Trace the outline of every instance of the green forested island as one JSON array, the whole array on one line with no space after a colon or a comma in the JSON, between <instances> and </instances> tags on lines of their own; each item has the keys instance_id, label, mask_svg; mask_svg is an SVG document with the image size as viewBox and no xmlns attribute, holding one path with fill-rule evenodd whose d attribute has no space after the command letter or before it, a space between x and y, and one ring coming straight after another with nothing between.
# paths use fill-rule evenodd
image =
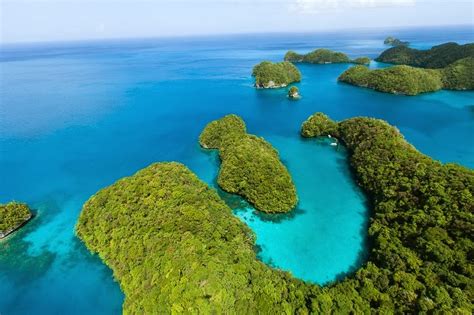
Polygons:
<instances>
[{"instance_id":1,"label":"green forested island","mask_svg":"<svg viewBox=\"0 0 474 315\"><path fill-rule=\"evenodd\" d=\"M396 64L401 64L424 68L443 68L461 59L469 57L474 57L474 43L460 45L456 43L446 43L441 45L435 46L428 50L420 50L403 46L398 46L385 50L375 61Z\"/></svg>"},{"instance_id":2,"label":"green forested island","mask_svg":"<svg viewBox=\"0 0 474 315\"><path fill-rule=\"evenodd\" d=\"M300 97L299 90L296 86L292 86L289 90L288 93L288 97L291 99L299 99Z\"/></svg>"},{"instance_id":3,"label":"green forested island","mask_svg":"<svg viewBox=\"0 0 474 315\"><path fill-rule=\"evenodd\" d=\"M247 133L245 124L239 116L233 115L228 115L220 119L210 122L202 132L199 138L199 142L203 148L219 150L219 155L222 162L218 177L218 184L224 191L241 195L259 210L270 213L288 212L294 208L297 202L296 190L290 175L280 160L278 153L270 144L263 139Z\"/></svg>"},{"instance_id":4,"label":"green forested island","mask_svg":"<svg viewBox=\"0 0 474 315\"><path fill-rule=\"evenodd\" d=\"M467 58L461 59L449 65L441 70L443 83L445 89L458 90L474 90L474 57L469 57Z\"/></svg>"},{"instance_id":5,"label":"green forested island","mask_svg":"<svg viewBox=\"0 0 474 315\"><path fill-rule=\"evenodd\" d=\"M335 52L328 49L317 49L313 51L306 54L299 54L293 51L288 51L285 55L283 60L294 63L307 63L318 64L341 63L347 63L351 62L350 58L345 54L341 52Z\"/></svg>"},{"instance_id":6,"label":"green forested island","mask_svg":"<svg viewBox=\"0 0 474 315\"><path fill-rule=\"evenodd\" d=\"M409 42L405 41L401 41L400 39L390 36L384 40L384 44L386 45L395 46L405 46L409 45Z\"/></svg>"},{"instance_id":7,"label":"green forested island","mask_svg":"<svg viewBox=\"0 0 474 315\"><path fill-rule=\"evenodd\" d=\"M354 286L364 301L369 303L372 308L380 313L417 313L435 310L469 315L473 310L472 298L474 281L474 271L472 266L474 215L474 171L455 164L442 164L419 152L405 140L397 129L380 120L369 118L354 118L337 123L331 122L327 116L317 113L302 125L302 135L321 136L329 134L340 139L350 151L350 161L358 182L370 197L374 207L369 232L373 245L368 263L351 279L335 285L334 289L347 282Z\"/></svg>"},{"instance_id":8,"label":"green forested island","mask_svg":"<svg viewBox=\"0 0 474 315\"><path fill-rule=\"evenodd\" d=\"M0 239L5 237L20 227L29 220L32 218L32 214L29 208L26 204L15 202L11 202L9 203L0 205Z\"/></svg>"},{"instance_id":9,"label":"green forested island","mask_svg":"<svg viewBox=\"0 0 474 315\"><path fill-rule=\"evenodd\" d=\"M289 83L299 82L301 79L301 73L293 64L289 62L285 62L273 63L269 61L264 61L257 65L253 69L252 74L255 78L255 87L260 88L277 88L286 87Z\"/></svg>"},{"instance_id":10,"label":"green forested island","mask_svg":"<svg viewBox=\"0 0 474 315\"><path fill-rule=\"evenodd\" d=\"M415 95L426 92L430 92L439 90L443 88L442 76L440 72L432 69L424 69L401 65L386 68L371 70L364 66L355 66L350 68L340 75L337 80L354 85L374 89L383 92L396 94Z\"/></svg>"},{"instance_id":11,"label":"green forested island","mask_svg":"<svg viewBox=\"0 0 474 315\"><path fill-rule=\"evenodd\" d=\"M370 64L371 59L367 57L361 57L354 59L352 62L356 64L366 65Z\"/></svg>"},{"instance_id":12,"label":"green forested island","mask_svg":"<svg viewBox=\"0 0 474 315\"><path fill-rule=\"evenodd\" d=\"M305 306L305 299L288 290L304 286L302 282L291 279L291 275L273 270L257 260L254 250L255 236L247 226L232 214L231 210L219 197L215 190L211 189L181 163L156 163L127 178L121 179L111 186L100 191L86 202L81 213L76 229L78 235L92 252L98 253L101 258L113 271L126 297L123 307L124 314L167 314L171 313L208 314L248 314L280 309L294 310Z\"/></svg>"},{"instance_id":13,"label":"green forested island","mask_svg":"<svg viewBox=\"0 0 474 315\"><path fill-rule=\"evenodd\" d=\"M397 129L380 120L368 118L353 118L337 123L319 112L302 124L302 136L320 136L332 134L348 147L351 164L358 182L370 198L373 209L369 230L372 245L368 262L353 275L325 287L309 284L291 277L289 273L274 270L257 260L254 250L255 237L249 228L232 214L231 209L205 184L180 163L160 163L152 165L100 191L85 203L76 228L77 234L91 251L96 252L113 271L125 294L124 313L226 313L233 314L276 313L300 314L315 313L378 313L443 313L472 314L472 291L474 280L472 265L474 213L474 172L454 164L442 164L420 153L406 141ZM226 136L218 132L216 137L208 138L212 145L221 145ZM236 125L241 132L243 124L234 119L228 125Z\"/></svg>"},{"instance_id":14,"label":"green forested island","mask_svg":"<svg viewBox=\"0 0 474 315\"><path fill-rule=\"evenodd\" d=\"M441 89L464 90L474 90L474 58L470 57L459 60L448 66L442 69L427 69L419 68L403 65L399 65L381 69L370 70L364 66L355 66L342 73L338 79L339 81L363 87L371 88L382 92L398 94L415 95L426 92L436 91Z\"/></svg>"}]
</instances>

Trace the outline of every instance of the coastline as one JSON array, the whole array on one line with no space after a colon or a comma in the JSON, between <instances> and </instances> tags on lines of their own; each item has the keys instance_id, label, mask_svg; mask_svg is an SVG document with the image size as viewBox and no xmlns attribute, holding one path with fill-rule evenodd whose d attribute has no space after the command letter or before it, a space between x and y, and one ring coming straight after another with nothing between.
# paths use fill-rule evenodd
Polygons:
<instances>
[{"instance_id":1,"label":"coastline","mask_svg":"<svg viewBox=\"0 0 474 315\"><path fill-rule=\"evenodd\" d=\"M13 234L24 226L35 217L34 216L33 214L29 214L31 215L24 221L15 227L13 228L11 228L5 231L0 231L0 241L4 240L9 236Z\"/></svg>"}]
</instances>

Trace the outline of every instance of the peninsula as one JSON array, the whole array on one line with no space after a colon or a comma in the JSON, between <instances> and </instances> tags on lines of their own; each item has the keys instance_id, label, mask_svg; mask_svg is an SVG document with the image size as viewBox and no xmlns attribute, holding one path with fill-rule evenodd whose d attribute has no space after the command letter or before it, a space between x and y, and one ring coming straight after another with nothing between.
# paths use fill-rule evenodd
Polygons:
<instances>
[{"instance_id":1,"label":"peninsula","mask_svg":"<svg viewBox=\"0 0 474 315\"><path fill-rule=\"evenodd\" d=\"M9 203L0 205L0 239L4 238L15 231L21 227L32 218L32 214L29 208L26 204L15 202L11 202Z\"/></svg>"},{"instance_id":2,"label":"peninsula","mask_svg":"<svg viewBox=\"0 0 474 315\"><path fill-rule=\"evenodd\" d=\"M269 88L279 88L286 87L288 84L301 81L301 73L293 64L289 62L285 62L273 63L269 61L264 61L257 65L253 69L252 74L255 78L255 87L268 89Z\"/></svg>"},{"instance_id":3,"label":"peninsula","mask_svg":"<svg viewBox=\"0 0 474 315\"><path fill-rule=\"evenodd\" d=\"M219 155L222 162L218 177L218 184L224 191L240 195L261 211L269 213L275 213L288 212L296 206L297 200L296 189L288 171L279 158L278 152L267 142L262 138L247 133L245 123L238 115L228 115L220 119L211 122L203 129L198 141L203 148L219 150Z\"/></svg>"}]
</instances>

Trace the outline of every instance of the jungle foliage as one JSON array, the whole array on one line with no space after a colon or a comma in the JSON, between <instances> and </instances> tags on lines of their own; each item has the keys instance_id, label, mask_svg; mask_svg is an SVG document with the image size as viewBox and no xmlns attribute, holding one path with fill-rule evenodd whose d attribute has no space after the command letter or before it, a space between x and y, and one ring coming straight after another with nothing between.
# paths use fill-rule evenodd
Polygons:
<instances>
[{"instance_id":1,"label":"jungle foliage","mask_svg":"<svg viewBox=\"0 0 474 315\"><path fill-rule=\"evenodd\" d=\"M32 215L30 209L26 204L15 202L8 202L10 203L0 205L0 235L6 235L30 219Z\"/></svg>"},{"instance_id":2,"label":"jungle foliage","mask_svg":"<svg viewBox=\"0 0 474 315\"><path fill-rule=\"evenodd\" d=\"M474 90L474 57L461 59L442 69L427 69L419 68L403 65L399 65L381 69L370 70L366 67L362 66L355 66L350 68L340 75L339 81L363 87L368 87L383 92L410 95L415 95L426 92L436 91L440 89L467 90Z\"/></svg>"},{"instance_id":3,"label":"jungle foliage","mask_svg":"<svg viewBox=\"0 0 474 315\"><path fill-rule=\"evenodd\" d=\"M389 93L411 95L415 95L426 92L430 92L439 90L443 88L442 73L437 70L431 69L421 69L403 65L400 65L387 68L371 70L364 66L355 66L350 68L340 75L338 79L339 81L363 87L367 87L373 89L383 92Z\"/></svg>"},{"instance_id":4,"label":"jungle foliage","mask_svg":"<svg viewBox=\"0 0 474 315\"><path fill-rule=\"evenodd\" d=\"M285 62L273 63L269 61L264 61L253 67L252 76L256 77L255 78L255 86L259 88L278 88L287 86L288 84L301 81L301 73L293 64L289 62Z\"/></svg>"},{"instance_id":5,"label":"jungle foliage","mask_svg":"<svg viewBox=\"0 0 474 315\"><path fill-rule=\"evenodd\" d=\"M270 213L287 212L294 208L297 202L296 190L290 175L288 171L279 158L278 152L267 142L263 139L247 133L245 124L241 118L235 115L228 115L220 119L209 123L200 135L199 142L203 148L218 149L220 158L222 162L218 177L218 184L224 191L241 195L259 210Z\"/></svg>"},{"instance_id":6,"label":"jungle foliage","mask_svg":"<svg viewBox=\"0 0 474 315\"><path fill-rule=\"evenodd\" d=\"M318 49L306 54L299 54L293 51L289 51L284 55L284 60L290 62L297 63L301 62L302 63L323 64L332 63L346 63L351 62L349 57L345 54L341 52L335 52L328 49Z\"/></svg>"},{"instance_id":7,"label":"jungle foliage","mask_svg":"<svg viewBox=\"0 0 474 315\"><path fill-rule=\"evenodd\" d=\"M474 90L474 57L470 57L459 60L448 66L442 70L444 89L461 90Z\"/></svg>"},{"instance_id":8,"label":"jungle foliage","mask_svg":"<svg viewBox=\"0 0 474 315\"><path fill-rule=\"evenodd\" d=\"M256 239L250 229L233 214L231 210L219 197L215 190L211 189L183 165L178 163L156 163L100 191L85 203L76 227L77 234L91 251L99 254L100 258L111 268L126 297L123 307L124 314L167 314L171 313L208 314L246 314L269 310L293 310L305 307L304 295L297 289L304 286L300 281L294 280L288 274L270 269L257 260L253 247Z\"/></svg>"},{"instance_id":9,"label":"jungle foliage","mask_svg":"<svg viewBox=\"0 0 474 315\"><path fill-rule=\"evenodd\" d=\"M367 57L361 57L354 59L352 62L356 64L365 65L371 64L370 63L371 59Z\"/></svg>"},{"instance_id":10,"label":"jungle foliage","mask_svg":"<svg viewBox=\"0 0 474 315\"><path fill-rule=\"evenodd\" d=\"M384 40L384 43L385 45L396 46L404 45L405 46L409 45L409 42L405 41L401 41L400 39L390 36Z\"/></svg>"},{"instance_id":11,"label":"jungle foliage","mask_svg":"<svg viewBox=\"0 0 474 315\"><path fill-rule=\"evenodd\" d=\"M471 314L473 310L474 286L473 256L474 250L474 171L454 164L442 164L420 153L404 139L398 130L381 120L369 118L355 118L336 123L329 123L327 117L319 113L316 118L309 118L302 126L302 135L320 136L330 133L337 136L350 150L350 161L359 183L370 197L374 208L369 230L373 245L368 264L357 272L353 279L356 283L351 282L358 293L377 313L413 313L437 311L448 311L452 313ZM335 285L334 289L348 281Z\"/></svg>"},{"instance_id":12,"label":"jungle foliage","mask_svg":"<svg viewBox=\"0 0 474 315\"><path fill-rule=\"evenodd\" d=\"M288 97L295 99L295 98L299 98L300 97L299 93L299 89L295 86L294 86L290 87L290 88L288 92Z\"/></svg>"},{"instance_id":13,"label":"jungle foliage","mask_svg":"<svg viewBox=\"0 0 474 315\"><path fill-rule=\"evenodd\" d=\"M472 314L474 293L473 255L474 215L474 172L454 164L442 164L420 153L404 139L397 129L380 120L368 118L354 118L337 123L322 114L316 114L317 118L310 118L302 126L302 136L318 136L330 133L340 139L348 148L352 167L358 182L370 197L373 209L369 230L372 245L368 262L354 274L341 281L322 287L303 282L284 272L273 269L258 261L254 251L255 237L249 228L232 214L231 209L205 184L180 163L162 163L154 164L98 192L85 203L76 228L77 234L91 251L96 252L113 271L126 296L123 308L125 314L214 313L239 314L330 314L380 314L431 313ZM221 148L229 140L218 136L213 143Z\"/></svg>"},{"instance_id":14,"label":"jungle foliage","mask_svg":"<svg viewBox=\"0 0 474 315\"><path fill-rule=\"evenodd\" d=\"M375 60L379 62L407 65L424 68L443 68L453 63L458 60L469 57L474 57L474 43L472 43L461 45L453 42L435 46L428 50L420 50L403 46L398 46L387 49L377 58Z\"/></svg>"}]
</instances>

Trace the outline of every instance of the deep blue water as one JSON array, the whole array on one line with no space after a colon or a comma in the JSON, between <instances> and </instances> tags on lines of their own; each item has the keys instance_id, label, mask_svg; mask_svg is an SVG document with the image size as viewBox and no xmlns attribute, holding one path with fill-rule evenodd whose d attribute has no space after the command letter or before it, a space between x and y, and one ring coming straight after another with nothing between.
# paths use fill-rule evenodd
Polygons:
<instances>
[{"instance_id":1,"label":"deep blue water","mask_svg":"<svg viewBox=\"0 0 474 315\"><path fill-rule=\"evenodd\" d=\"M298 85L303 98L297 102L285 98L286 90L258 91L252 87L251 67L263 59L280 60L288 48L304 52L321 46L342 51L353 57L365 55L375 57L384 50L383 39L388 35L395 35L422 48L448 41L466 42L474 40L472 28L445 28L339 33L247 35L238 36L40 44L1 47L0 64L0 202L19 200L29 203L39 215L16 235L0 243L0 314L99 314L120 313L123 296L109 269L87 251L74 235L73 229L83 203L99 189L154 162L175 160L185 163L204 180L214 186L218 168L217 154L198 148L197 137L206 123L229 113L240 114L247 123L249 132L263 136L278 149L296 184L300 201L296 210L287 216L264 216L245 206L236 206L235 213L257 233L258 255L266 263L286 270L303 279L321 284L340 278L363 263L367 253L366 240L369 210L364 195L354 183L344 149L336 150L325 141L299 139L298 132L302 121L315 111L323 111L336 120L361 115L382 118L397 126L420 151L444 162L456 162L472 168L474 164L474 93L442 91L413 97L390 95L337 83L336 77L350 65L300 65L304 80ZM387 66L372 62L371 67Z\"/></svg>"}]
</instances>

